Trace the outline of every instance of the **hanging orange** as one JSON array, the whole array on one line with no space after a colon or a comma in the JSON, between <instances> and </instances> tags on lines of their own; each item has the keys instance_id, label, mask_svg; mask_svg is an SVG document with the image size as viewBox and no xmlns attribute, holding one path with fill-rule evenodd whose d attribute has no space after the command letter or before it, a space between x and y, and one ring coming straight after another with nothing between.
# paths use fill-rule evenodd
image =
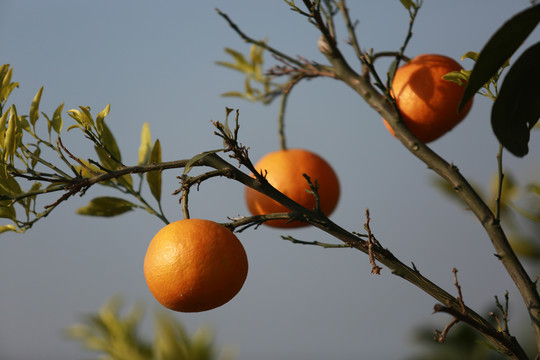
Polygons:
<instances>
[{"instance_id":1,"label":"hanging orange","mask_svg":"<svg viewBox=\"0 0 540 360\"><path fill-rule=\"evenodd\" d=\"M272 152L266 155L255 164L255 168L264 175L269 183L285 195L308 209L315 209L316 201L314 195L308 192L310 188L303 174L307 174L313 183L318 182L318 192L320 199L320 209L327 216L331 214L337 205L340 193L340 187L338 179L333 169L323 158L312 152L302 149L289 149ZM245 189L245 199L248 209L252 215L261 215L275 213L290 212L289 209L263 194L250 188ZM306 226L309 224L300 221L272 220L264 223L270 226L287 228Z\"/></svg>"},{"instance_id":2,"label":"hanging orange","mask_svg":"<svg viewBox=\"0 0 540 360\"><path fill-rule=\"evenodd\" d=\"M395 74L392 85L392 91L403 120L412 133L422 142L427 143L437 139L449 131L462 121L469 111L472 105L472 98L458 114L458 106L461 100L465 87L444 79L441 76L453 71L461 71L461 67L456 61L446 56L433 54L420 55L398 69ZM388 130L394 134L388 123L383 119Z\"/></svg>"},{"instance_id":3,"label":"hanging orange","mask_svg":"<svg viewBox=\"0 0 540 360\"><path fill-rule=\"evenodd\" d=\"M159 231L150 242L144 261L144 273L148 287L158 302L170 309L182 312L198 312L213 309L226 303L234 297L241 289L247 276L248 264L246 253L241 243L233 233L223 226L212 221L200 219L185 219L168 224Z\"/></svg>"}]
</instances>

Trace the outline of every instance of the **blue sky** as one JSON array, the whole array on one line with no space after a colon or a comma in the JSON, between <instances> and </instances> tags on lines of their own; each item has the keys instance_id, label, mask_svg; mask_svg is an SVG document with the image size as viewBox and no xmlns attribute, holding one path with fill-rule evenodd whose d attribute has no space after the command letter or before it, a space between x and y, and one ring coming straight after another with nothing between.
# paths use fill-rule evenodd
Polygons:
<instances>
[{"instance_id":1,"label":"blue sky","mask_svg":"<svg viewBox=\"0 0 540 360\"><path fill-rule=\"evenodd\" d=\"M40 109L50 115L62 101L65 110L90 105L94 114L111 103L108 124L115 134L127 165L136 163L141 125L149 121L153 139L161 140L164 160L184 159L222 144L214 135L211 120L224 120L225 106L240 109L240 137L254 160L279 147L277 132L277 103L267 106L219 96L224 92L243 88L243 76L213 64L218 60L228 60L223 48L249 49L214 11L215 6L230 15L251 37L264 39L288 54L325 62L316 47L317 30L281 1L156 1L4 0L0 5L0 46L3 62L14 66L14 80L21 84L10 99L25 114L38 88L45 86ZM248 254L251 269L240 295L221 308L200 314L172 314L193 330L206 323L214 327L219 343L236 347L239 359L402 359L418 350L412 339L415 327L428 324L441 330L449 318L431 313L435 300L383 269L381 276L371 275L367 257L356 251L294 245L279 238L288 234L304 240L333 241L315 229L285 231L261 228L239 234ZM439 193L431 184L432 174L387 132L377 114L343 84L331 79L317 79L297 85L290 97L285 127L289 146L311 149L326 158L340 176L343 196L332 219L347 229L362 231L365 208L371 209L372 229L381 243L406 263L413 262L429 278L454 294L452 268L458 268L466 305L481 312L493 305L493 296L511 292L513 326L523 321L522 304L512 283L495 257L485 234L472 215ZM88 359L78 344L61 339L61 329L79 320L79 314L96 311L111 294L121 293L129 304L142 299L150 309L161 309L146 287L141 267L146 247L163 223L143 212L133 212L110 220L81 217L73 212L96 195L119 195L102 187L94 187L82 198L74 197L24 235L3 234L0 243L0 349L1 359ZM440 53L459 59L467 51L478 51L504 20L529 5L529 1L424 1L407 54ZM472 111L462 124L431 146L466 175L486 189L495 170L498 145L489 126L490 101L477 96ZM380 51L397 50L403 41L409 16L398 1L350 2L351 16L359 19L358 36L362 47ZM190 199L191 215L223 222L227 217L247 214L241 185L228 180L208 180ZM523 186L538 176L540 143L533 136L530 155L522 160L506 155L505 162ZM77 156L90 157L93 149L74 131L63 135L64 142ZM168 196L163 205L170 220L182 218L176 197ZM178 186L178 170L164 172L164 194L171 194ZM144 333L151 334L151 322L146 320ZM539 38L538 28L526 44ZM347 38L340 26L339 39ZM71 120L64 114L65 128Z\"/></svg>"}]
</instances>

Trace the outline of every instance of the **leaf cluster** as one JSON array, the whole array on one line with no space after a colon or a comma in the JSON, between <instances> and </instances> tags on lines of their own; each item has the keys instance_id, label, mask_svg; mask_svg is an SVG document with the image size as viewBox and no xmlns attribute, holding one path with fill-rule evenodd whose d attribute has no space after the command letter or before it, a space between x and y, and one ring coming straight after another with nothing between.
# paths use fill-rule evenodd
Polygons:
<instances>
[{"instance_id":1,"label":"leaf cluster","mask_svg":"<svg viewBox=\"0 0 540 360\"><path fill-rule=\"evenodd\" d=\"M125 166L122 162L122 154L115 138L106 121L110 111L110 104L93 117L90 107L81 106L66 112L75 122L67 128L67 132L76 129L93 143L96 157L87 159L77 157L66 148L62 141L62 131L64 124L62 116L64 104L59 104L51 117L39 110L44 88L40 87L32 101L27 115L21 115L16 106L12 103L5 112L0 112L0 217L9 220L11 223L0 226L0 233L7 231L23 232L36 222L49 214L54 208L74 194L83 193L99 178L116 171L121 171ZM145 178L141 172L136 186L133 176L128 172L97 183L113 188L135 199L135 202L116 197L97 197L78 210L78 214L96 216L115 216L137 208L142 208L166 221L161 209L161 171L148 171ZM138 153L138 166L161 162L161 147L158 139L152 145L149 127L146 122L141 130L141 143ZM11 81L13 70L7 63L0 67L0 110L6 108L8 97L19 84ZM54 202L39 206L36 200L38 195L62 193ZM154 209L143 196L142 189L145 179L151 193L158 205L158 210ZM52 154L56 154L60 161L52 162ZM30 185L25 189L22 185L21 181ZM44 118L46 122L39 122L40 117ZM43 127L47 130L43 137ZM21 208L24 215L19 214ZM39 124L44 124L40 129Z\"/></svg>"},{"instance_id":2,"label":"leaf cluster","mask_svg":"<svg viewBox=\"0 0 540 360\"><path fill-rule=\"evenodd\" d=\"M244 82L244 91L231 91L223 93L222 96L227 97L236 97L255 102L261 102L268 105L281 91L281 86L271 81L271 77L263 73L264 56L263 58L264 47L254 44L250 48L248 58L240 52L230 48L225 48L225 52L232 58L232 61L216 61L217 65L223 66L234 70L243 73L245 77ZM255 87L253 83L259 84L259 88Z\"/></svg>"}]
</instances>

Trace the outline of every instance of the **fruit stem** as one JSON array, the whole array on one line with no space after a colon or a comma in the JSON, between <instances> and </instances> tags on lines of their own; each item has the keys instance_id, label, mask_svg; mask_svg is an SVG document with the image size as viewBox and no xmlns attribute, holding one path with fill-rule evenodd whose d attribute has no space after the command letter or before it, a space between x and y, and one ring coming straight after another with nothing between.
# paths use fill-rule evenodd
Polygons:
<instances>
[{"instance_id":1,"label":"fruit stem","mask_svg":"<svg viewBox=\"0 0 540 360\"><path fill-rule=\"evenodd\" d=\"M283 150L287 150L286 142L285 129L285 124L284 120L285 116L285 111L287 103L289 92L288 90L284 89L282 93L279 110L278 117L278 131L280 142L280 149Z\"/></svg>"}]
</instances>

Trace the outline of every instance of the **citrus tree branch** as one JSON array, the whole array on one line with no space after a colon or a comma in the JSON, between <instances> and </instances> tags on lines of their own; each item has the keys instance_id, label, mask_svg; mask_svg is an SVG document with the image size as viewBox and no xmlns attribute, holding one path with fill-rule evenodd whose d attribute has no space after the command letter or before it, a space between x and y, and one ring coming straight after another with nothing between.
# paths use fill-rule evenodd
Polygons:
<instances>
[{"instance_id":1,"label":"citrus tree branch","mask_svg":"<svg viewBox=\"0 0 540 360\"><path fill-rule=\"evenodd\" d=\"M290 199L273 187L262 177L255 178L244 173L215 154L212 154L204 158L201 165L209 166L214 168L227 169L228 177L238 181L270 197L291 210L290 216L296 220L307 222L338 239L348 246L371 256L376 260L391 270L393 274L413 284L440 302L441 309L452 309L446 312L453 314L459 311L460 319L469 324L486 336L495 347L513 359L528 359L527 355L515 339L507 334L496 330L491 324L473 310L465 306L462 301L453 296L429 280L416 269L406 265L398 259L388 250L384 248L377 242L370 243L359 236L340 227L325 216L319 211L307 209ZM284 214L277 214L281 219Z\"/></svg>"},{"instance_id":2,"label":"citrus tree branch","mask_svg":"<svg viewBox=\"0 0 540 360\"><path fill-rule=\"evenodd\" d=\"M349 65L334 43L325 42L320 48L332 65L337 77L359 94L377 112L386 119L394 131L396 136L409 151L450 184L458 196L465 201L485 229L496 251L498 257L501 261L520 292L525 303L536 335L539 354L540 352L540 298L536 286L527 273L511 247L505 234L494 214L462 175L456 166L450 164L414 136L400 119L394 104L383 95L364 77L355 72ZM323 33L324 39L328 38L328 34Z\"/></svg>"}]
</instances>

